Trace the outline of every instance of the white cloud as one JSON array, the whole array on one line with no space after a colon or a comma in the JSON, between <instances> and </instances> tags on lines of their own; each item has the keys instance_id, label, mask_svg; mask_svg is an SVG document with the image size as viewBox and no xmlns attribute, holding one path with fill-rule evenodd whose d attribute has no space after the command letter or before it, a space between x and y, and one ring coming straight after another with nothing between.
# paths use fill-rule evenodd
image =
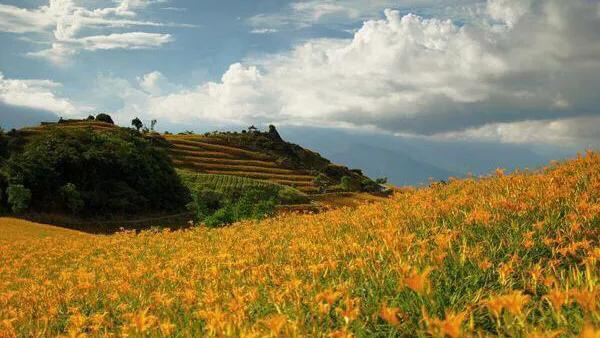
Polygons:
<instances>
[{"instance_id":1,"label":"white cloud","mask_svg":"<svg viewBox=\"0 0 600 338\"><path fill-rule=\"evenodd\" d=\"M293 2L282 11L273 13L261 13L248 19L248 23L253 27L260 30L269 29L281 29L285 28L292 29L307 27L317 24L346 24L379 18L384 9L389 8L402 10L423 11L432 15L441 13L458 17L478 4L482 0L451 0L447 1L429 0L409 0L405 1L385 0L347 0L343 1L329 0L310 0Z\"/></svg>"},{"instance_id":2,"label":"white cloud","mask_svg":"<svg viewBox=\"0 0 600 338\"><path fill-rule=\"evenodd\" d=\"M253 34L262 34L275 33L279 31L277 29L269 28L264 28L260 29L254 29L250 31Z\"/></svg>"},{"instance_id":3,"label":"white cloud","mask_svg":"<svg viewBox=\"0 0 600 338\"><path fill-rule=\"evenodd\" d=\"M98 8L92 10L76 5L73 0L49 0L48 5L41 6L35 9L26 9L8 5L0 5L0 31L16 33L38 33L53 30L53 38L50 49L27 53L31 56L45 58L56 63L65 63L72 56L83 50L89 51L115 49L140 49L155 48L174 40L170 34L165 34L142 32L132 32L112 33L104 35L94 35L80 36L83 31L123 28L135 26L158 27L168 26L185 27L195 27L187 24L171 24L135 19L139 15L136 11L144 8L152 4L167 2L163 0L120 0L115 7Z\"/></svg>"},{"instance_id":4,"label":"white cloud","mask_svg":"<svg viewBox=\"0 0 600 338\"><path fill-rule=\"evenodd\" d=\"M436 135L436 138L443 139L461 139L491 141L500 141L506 143L550 143L565 146L585 147L595 149L600 147L600 116L595 116L591 117L585 117L549 120L525 121L506 123L493 123L480 127L458 132L454 132Z\"/></svg>"},{"instance_id":5,"label":"white cloud","mask_svg":"<svg viewBox=\"0 0 600 338\"><path fill-rule=\"evenodd\" d=\"M7 79L0 72L0 103L13 106L53 112L62 115L75 115L88 108L78 107L68 100L57 95L56 92L61 86L60 84L49 80L37 80Z\"/></svg>"},{"instance_id":6,"label":"white cloud","mask_svg":"<svg viewBox=\"0 0 600 338\"><path fill-rule=\"evenodd\" d=\"M514 9L498 13L498 0L488 2L487 15L477 24L458 25L446 19L427 19L390 10L385 10L385 19L366 21L351 39L313 39L299 45L288 53L272 55L232 65L219 81L206 83L194 88L159 94L136 95L135 105L126 101L122 114L146 114L179 122L197 118L209 121L258 123L269 122L320 125L370 126L396 133L423 135L459 135L463 130L502 131L488 134L501 139L526 140L509 133L524 134L536 129L523 126L548 126L537 130L543 134L557 133L557 128L574 128L575 124L567 121L585 121L596 124L600 106L596 89L600 87L600 19L596 14L596 5L589 2L549 0L539 1L530 6L522 6L525 2L516 0L500 2ZM538 140L558 141L558 138L539 135Z\"/></svg>"}]
</instances>

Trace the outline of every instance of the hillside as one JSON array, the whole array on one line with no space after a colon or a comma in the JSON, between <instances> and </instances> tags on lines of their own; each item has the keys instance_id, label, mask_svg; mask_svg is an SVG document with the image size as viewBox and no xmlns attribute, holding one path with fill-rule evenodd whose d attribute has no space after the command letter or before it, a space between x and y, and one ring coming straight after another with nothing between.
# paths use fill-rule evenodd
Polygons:
<instances>
[{"instance_id":1,"label":"hillside","mask_svg":"<svg viewBox=\"0 0 600 338\"><path fill-rule=\"evenodd\" d=\"M201 135L193 134L182 134L176 135L168 134L148 133L146 137L156 141L156 144L167 148L176 167L206 174L230 175L270 181L279 184L290 186L309 194L318 193L320 189L315 182L315 178L321 173L325 178L323 190L327 192L341 191L340 184L343 176L350 177L352 190L378 192L380 188L358 170L351 170L343 166L334 164L314 152L283 140L273 127L273 131L265 132L255 131L239 133L235 132L218 132ZM61 123L45 123L40 126L24 128L19 131L26 135L42 133L55 128L68 129L91 128L98 131L110 130L119 127L112 124L95 121L76 121Z\"/></svg>"},{"instance_id":2,"label":"hillside","mask_svg":"<svg viewBox=\"0 0 600 338\"><path fill-rule=\"evenodd\" d=\"M145 129L139 131L114 125L109 115L100 114L85 120L61 120L56 123L49 122L0 134L0 198L0 212L10 212L34 219L58 223L78 229L117 229L119 220L134 228L143 227L136 220L178 220L183 227L191 221L212 226L221 226L243 219L268 217L278 212L313 212L376 200L389 193L385 188L364 175L361 171L334 164L314 152L283 140L272 125L266 133L253 128L240 132L216 132L200 135L188 133L173 135L169 133L161 134Z\"/></svg>"},{"instance_id":3,"label":"hillside","mask_svg":"<svg viewBox=\"0 0 600 338\"><path fill-rule=\"evenodd\" d=\"M598 300L600 217L600 155L592 152L563 163L552 163L539 172L523 172L507 175L501 170L486 178L456 180L426 188L402 190L389 199L352 209L345 208L314 215L286 215L258 222L242 222L223 229L196 228L180 231L124 232L109 236L70 233L68 242L61 231L37 224L5 218L0 220L0 321L5 336L71 335L230 336L515 336L545 337L568 336L597 337L600 333L600 310Z\"/></svg>"}]
</instances>

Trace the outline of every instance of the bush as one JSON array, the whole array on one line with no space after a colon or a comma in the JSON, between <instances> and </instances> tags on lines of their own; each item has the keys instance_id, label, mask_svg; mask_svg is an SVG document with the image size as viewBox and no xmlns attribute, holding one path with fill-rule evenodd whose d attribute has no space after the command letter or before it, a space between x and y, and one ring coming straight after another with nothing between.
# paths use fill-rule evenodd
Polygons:
<instances>
[{"instance_id":1,"label":"bush","mask_svg":"<svg viewBox=\"0 0 600 338\"><path fill-rule=\"evenodd\" d=\"M103 122L107 123L114 124L114 122L110 115L103 113L101 113L97 115L95 119L96 121Z\"/></svg>"},{"instance_id":2,"label":"bush","mask_svg":"<svg viewBox=\"0 0 600 338\"><path fill-rule=\"evenodd\" d=\"M208 227L218 227L230 224L235 221L234 211L231 204L230 206L229 204L224 207L216 211L216 212L209 216L204 220L204 224Z\"/></svg>"},{"instance_id":3,"label":"bush","mask_svg":"<svg viewBox=\"0 0 600 338\"><path fill-rule=\"evenodd\" d=\"M341 178L341 182L340 184L341 188L345 191L351 191L352 189L352 182L350 177L348 176L344 176Z\"/></svg>"},{"instance_id":4,"label":"bush","mask_svg":"<svg viewBox=\"0 0 600 338\"><path fill-rule=\"evenodd\" d=\"M295 189L289 187L285 187L278 191L278 197L279 201L283 204L301 204L306 203L310 200L307 195Z\"/></svg>"},{"instance_id":5,"label":"bush","mask_svg":"<svg viewBox=\"0 0 600 338\"><path fill-rule=\"evenodd\" d=\"M273 216L275 213L275 208L277 204L273 198L268 200L259 201L259 202L255 204L250 218L258 220L261 220L265 218Z\"/></svg>"},{"instance_id":6,"label":"bush","mask_svg":"<svg viewBox=\"0 0 600 338\"><path fill-rule=\"evenodd\" d=\"M14 185L9 185L7 189L8 203L11 207L14 213L20 213L26 210L29 206L31 199L31 195L32 197L31 191L24 186L20 184L12 184Z\"/></svg>"},{"instance_id":7,"label":"bush","mask_svg":"<svg viewBox=\"0 0 600 338\"><path fill-rule=\"evenodd\" d=\"M202 220L216 210L218 210L222 204L223 196L222 194L216 191L209 189L201 189L203 190L191 192L192 201L188 205L188 210L192 211L195 215L197 220Z\"/></svg>"},{"instance_id":8,"label":"bush","mask_svg":"<svg viewBox=\"0 0 600 338\"><path fill-rule=\"evenodd\" d=\"M320 173L314 178L313 182L320 192L324 192L326 188L329 184L329 180L327 176L322 173Z\"/></svg>"},{"instance_id":9,"label":"bush","mask_svg":"<svg viewBox=\"0 0 600 338\"><path fill-rule=\"evenodd\" d=\"M236 200L229 200L219 209L212 214L204 218L204 224L209 227L217 227L229 224L245 219L255 219L259 220L274 214L277 203L276 197L268 194L269 191L254 188L244 191L240 197Z\"/></svg>"},{"instance_id":10,"label":"bush","mask_svg":"<svg viewBox=\"0 0 600 338\"><path fill-rule=\"evenodd\" d=\"M8 206L6 192L8 185L6 178L3 173L0 172L0 211L6 210Z\"/></svg>"},{"instance_id":11,"label":"bush","mask_svg":"<svg viewBox=\"0 0 600 338\"><path fill-rule=\"evenodd\" d=\"M374 181L378 184L381 185L387 184L388 180L388 178L387 177L383 177L382 178L378 178Z\"/></svg>"},{"instance_id":12,"label":"bush","mask_svg":"<svg viewBox=\"0 0 600 338\"><path fill-rule=\"evenodd\" d=\"M61 188L61 192L64 199L64 202L66 206L73 214L77 214L82 210L85 205L85 203L81 197L81 195L77 189L76 185L71 183L67 183L66 185Z\"/></svg>"},{"instance_id":13,"label":"bush","mask_svg":"<svg viewBox=\"0 0 600 338\"><path fill-rule=\"evenodd\" d=\"M131 129L117 129L109 131L96 131L89 129L56 129L31 137L30 142L25 145L22 152L13 154L6 163L5 170L10 184L21 184L31 190L32 198L31 206L35 211L53 212L65 210L73 211L78 205L74 193L69 195L73 204L62 198L57 198L63 187L70 183L74 185L83 203L80 213L87 215L95 215L130 214L181 210L189 200L189 193L178 177L169 158L164 150L153 146L150 142Z\"/></svg>"}]
</instances>

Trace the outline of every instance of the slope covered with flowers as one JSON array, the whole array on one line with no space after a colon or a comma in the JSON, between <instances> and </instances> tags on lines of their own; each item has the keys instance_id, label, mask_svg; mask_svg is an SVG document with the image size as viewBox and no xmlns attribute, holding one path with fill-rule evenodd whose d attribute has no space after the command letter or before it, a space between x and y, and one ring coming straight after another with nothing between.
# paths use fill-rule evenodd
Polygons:
<instances>
[{"instance_id":1,"label":"slope covered with flowers","mask_svg":"<svg viewBox=\"0 0 600 338\"><path fill-rule=\"evenodd\" d=\"M53 231L35 224L0 218L0 336L109 335L190 336L194 335L319 336L464 335L598 336L600 323L598 275L600 254L600 154L589 153L564 163L550 165L539 172L523 172L507 175L500 170L488 179L466 179L398 193L388 201L313 215L286 215L256 223L242 223L221 229L196 228L183 231L152 231L101 236Z\"/></svg>"}]
</instances>

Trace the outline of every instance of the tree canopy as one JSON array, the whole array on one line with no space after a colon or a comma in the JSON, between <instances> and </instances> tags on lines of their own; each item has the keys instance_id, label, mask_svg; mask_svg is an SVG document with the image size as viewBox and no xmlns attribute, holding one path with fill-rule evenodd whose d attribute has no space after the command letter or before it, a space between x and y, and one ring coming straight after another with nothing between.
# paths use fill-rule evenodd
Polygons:
<instances>
[{"instance_id":1,"label":"tree canopy","mask_svg":"<svg viewBox=\"0 0 600 338\"><path fill-rule=\"evenodd\" d=\"M189 197L187 190L182 184L164 150L153 145L133 130L120 129L102 132L85 129L66 130L53 130L33 137L20 152L12 154L3 167L9 185L20 185L31 191L31 209L38 211L63 211L69 213L77 212L87 215L129 214L166 211L179 209L185 206Z\"/></svg>"}]
</instances>

